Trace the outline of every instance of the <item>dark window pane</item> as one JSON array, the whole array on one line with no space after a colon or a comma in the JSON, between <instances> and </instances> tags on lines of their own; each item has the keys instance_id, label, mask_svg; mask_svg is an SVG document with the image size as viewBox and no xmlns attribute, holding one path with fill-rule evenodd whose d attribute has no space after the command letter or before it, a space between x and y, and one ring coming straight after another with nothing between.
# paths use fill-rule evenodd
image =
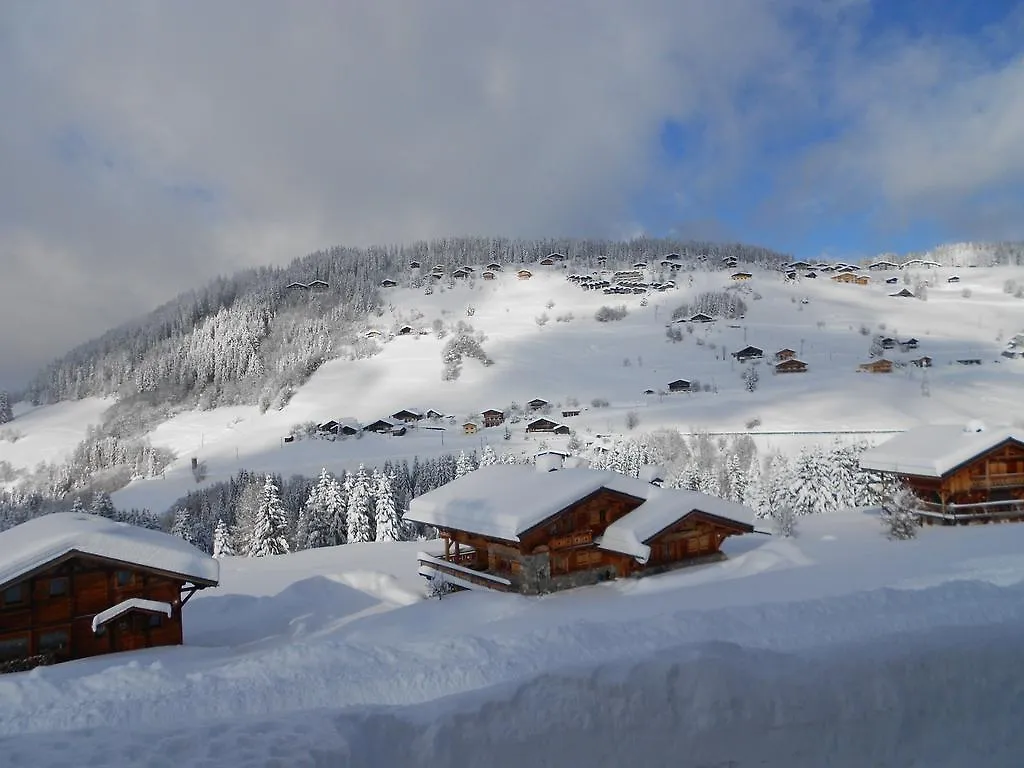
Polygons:
<instances>
[{"instance_id":1,"label":"dark window pane","mask_svg":"<svg viewBox=\"0 0 1024 768\"><path fill-rule=\"evenodd\" d=\"M116 580L118 587L124 587L130 585L134 575L129 571L120 570L116 572Z\"/></svg>"},{"instance_id":2,"label":"dark window pane","mask_svg":"<svg viewBox=\"0 0 1024 768\"><path fill-rule=\"evenodd\" d=\"M67 632L63 630L57 630L44 633L40 636L39 643L39 651L43 652L59 650L67 647L69 637Z\"/></svg>"},{"instance_id":3,"label":"dark window pane","mask_svg":"<svg viewBox=\"0 0 1024 768\"><path fill-rule=\"evenodd\" d=\"M51 597L63 596L67 594L68 590L68 579L64 577L51 579L49 585L49 593Z\"/></svg>"},{"instance_id":4,"label":"dark window pane","mask_svg":"<svg viewBox=\"0 0 1024 768\"><path fill-rule=\"evenodd\" d=\"M149 619L149 626L153 628L162 626L164 616L161 614L150 614Z\"/></svg>"},{"instance_id":5,"label":"dark window pane","mask_svg":"<svg viewBox=\"0 0 1024 768\"><path fill-rule=\"evenodd\" d=\"M0 639L0 661L5 661L27 657L29 653L29 641L27 636L12 638Z\"/></svg>"},{"instance_id":6,"label":"dark window pane","mask_svg":"<svg viewBox=\"0 0 1024 768\"><path fill-rule=\"evenodd\" d=\"M3 593L3 602L8 605L24 602L24 592L23 585L18 584L7 588Z\"/></svg>"}]
</instances>

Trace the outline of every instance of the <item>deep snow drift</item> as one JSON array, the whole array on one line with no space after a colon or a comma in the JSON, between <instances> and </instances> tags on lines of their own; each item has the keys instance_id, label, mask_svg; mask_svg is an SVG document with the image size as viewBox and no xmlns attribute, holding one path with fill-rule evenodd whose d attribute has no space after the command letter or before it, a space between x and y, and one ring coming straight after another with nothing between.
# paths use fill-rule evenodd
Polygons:
<instances>
[{"instance_id":1,"label":"deep snow drift","mask_svg":"<svg viewBox=\"0 0 1024 768\"><path fill-rule=\"evenodd\" d=\"M1015 648L1024 626L1024 525L925 529L914 542L888 542L872 514L851 512L802 520L796 540L751 535L727 542L730 560L639 580L628 580L537 598L475 592L424 601L413 554L423 543L350 545L261 560L227 559L222 570L222 586L198 595L185 610L186 646L102 657L0 677L0 745L7 765L97 765L614 766L632 763L680 766L834 765L1004 766L1016 764L1024 739L1016 725L1024 679Z\"/></svg>"}]
</instances>

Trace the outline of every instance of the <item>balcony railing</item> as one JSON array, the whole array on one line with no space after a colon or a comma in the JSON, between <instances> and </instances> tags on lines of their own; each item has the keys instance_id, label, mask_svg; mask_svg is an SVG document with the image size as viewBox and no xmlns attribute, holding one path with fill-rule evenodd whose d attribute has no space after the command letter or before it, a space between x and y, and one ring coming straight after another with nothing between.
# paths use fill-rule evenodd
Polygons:
<instances>
[{"instance_id":1,"label":"balcony railing","mask_svg":"<svg viewBox=\"0 0 1024 768\"><path fill-rule=\"evenodd\" d=\"M421 552L417 555L419 566L419 574L431 580L439 578L444 581L466 589L477 589L481 588L500 591L511 591L512 587L511 581L505 578L473 569L452 561L426 553Z\"/></svg>"},{"instance_id":2,"label":"balcony railing","mask_svg":"<svg viewBox=\"0 0 1024 768\"><path fill-rule=\"evenodd\" d=\"M1000 488L1020 486L1024 488L1024 474L1018 473L1012 474L1003 474L983 476L972 478L971 482L973 487L981 489Z\"/></svg>"},{"instance_id":3,"label":"balcony railing","mask_svg":"<svg viewBox=\"0 0 1024 768\"><path fill-rule=\"evenodd\" d=\"M1018 500L995 501L944 505L936 503L919 501L917 513L923 517L951 522L968 522L974 520L991 520L1024 518L1024 501Z\"/></svg>"}]
</instances>

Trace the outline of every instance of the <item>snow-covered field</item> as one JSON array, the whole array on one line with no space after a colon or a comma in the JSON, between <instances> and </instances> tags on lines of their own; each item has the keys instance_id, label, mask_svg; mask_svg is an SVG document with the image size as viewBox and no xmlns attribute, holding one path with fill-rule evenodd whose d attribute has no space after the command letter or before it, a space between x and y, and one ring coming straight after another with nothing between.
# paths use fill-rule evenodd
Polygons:
<instances>
[{"instance_id":1,"label":"snow-covered field","mask_svg":"<svg viewBox=\"0 0 1024 768\"><path fill-rule=\"evenodd\" d=\"M79 401L69 401L41 407L33 407L25 403L16 404L14 409L15 421L0 427L0 462L8 462L14 469L31 469L41 462L60 462L66 459L85 436L89 426L100 424L103 413L114 401L101 398L87 398Z\"/></svg>"},{"instance_id":2,"label":"snow-covered field","mask_svg":"<svg viewBox=\"0 0 1024 768\"><path fill-rule=\"evenodd\" d=\"M651 765L696 766L1012 766L1024 749L1024 736L1016 725L1024 676L1017 659L1024 611L1024 525L925 529L914 542L890 542L871 513L850 512L801 520L796 539L748 536L726 542L729 560L639 580L626 580L539 598L473 592L426 601L415 568L416 544L349 545L266 559L226 559L219 588L199 594L185 610L186 646L102 657L0 677L0 752L9 766L502 766Z\"/></svg>"},{"instance_id":3,"label":"snow-covered field","mask_svg":"<svg viewBox=\"0 0 1024 768\"><path fill-rule=\"evenodd\" d=\"M417 289L390 289L388 310L371 325L387 333L406 323L425 330L438 318L450 325L461 319L487 335L483 347L495 364L487 368L467 359L458 382L442 382L441 341L433 334L394 337L370 360L332 360L321 367L283 410L261 414L252 406L182 413L157 427L150 436L154 444L171 448L179 457L162 478L137 481L113 497L118 506L163 510L193 487L191 457L207 462L209 482L226 479L240 468L315 476L323 465L334 471L387 460L493 446L496 450L535 451L540 439L558 447L560 438L524 439L523 423L512 426L512 440L503 441L504 427L489 428L473 436L462 435L461 422L483 409L543 398L555 405L553 418L573 427L586 442L603 434L627 432L626 414L636 413L640 432L662 427L718 431L742 430L747 422L758 417L761 447L794 451L803 443L830 441L829 435L792 438L772 433L789 431L898 430L935 421L958 423L974 418L1002 424L1018 417L1024 362L999 357L1006 340L1024 329L1024 302L1001 291L1006 279L1024 280L1024 269L1008 268L958 270L960 284L945 283L953 269L923 270L916 274L932 282L927 302L889 296L904 285L885 285L884 279L902 272L873 272L871 286L839 284L823 276L787 284L779 273L755 270L744 298L749 310L743 320L698 324L676 344L664 335L673 309L700 293L730 286L729 270L694 273L693 284L680 272L678 290L652 294L644 307L639 296L609 296L568 283L560 268L537 268L533 279L523 282L507 272L494 281L464 284L428 295ZM409 408L434 408L457 417L444 433L419 429L399 438L369 435L359 440L282 442L295 423L351 417L366 423ZM757 392L748 393L740 376L745 366L730 355L749 344L762 348L768 357L788 346L811 367L805 374L773 375L764 361ZM927 372L909 364L888 375L858 372L875 335L920 339L915 352L886 351L886 357L902 363L926 354L935 362ZM644 396L647 388L659 393L678 377L711 385L714 392ZM620 322L598 323L593 316L599 306L627 305L630 314ZM561 419L560 406L575 397L584 409L580 416ZM981 358L981 366L957 365L959 358ZM608 400L610 407L590 407L594 397ZM545 313L550 319L541 327L535 319ZM571 312L571 322L557 321Z\"/></svg>"}]
</instances>

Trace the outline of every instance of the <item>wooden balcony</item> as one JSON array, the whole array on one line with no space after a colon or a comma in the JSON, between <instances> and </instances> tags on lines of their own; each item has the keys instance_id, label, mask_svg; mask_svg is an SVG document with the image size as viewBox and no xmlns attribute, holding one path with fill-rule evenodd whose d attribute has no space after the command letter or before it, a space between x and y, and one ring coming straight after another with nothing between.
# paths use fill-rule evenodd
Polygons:
<instances>
[{"instance_id":1,"label":"wooden balcony","mask_svg":"<svg viewBox=\"0 0 1024 768\"><path fill-rule=\"evenodd\" d=\"M937 503L918 501L918 514L927 521L939 521L949 524L980 522L988 522L1002 520L1019 520L1024 519L1024 501L1018 500L1007 500L972 503L942 505Z\"/></svg>"},{"instance_id":2,"label":"wooden balcony","mask_svg":"<svg viewBox=\"0 0 1024 768\"><path fill-rule=\"evenodd\" d=\"M452 585L466 589L484 589L507 592L512 590L512 583L506 578L475 569L456 561L456 556L452 555L449 559L421 552L417 555L419 566L418 571L420 575L430 580L439 579ZM457 558L461 560L468 557L468 562L474 562L475 552L462 552Z\"/></svg>"},{"instance_id":3,"label":"wooden balcony","mask_svg":"<svg viewBox=\"0 0 1024 768\"><path fill-rule=\"evenodd\" d=\"M1014 473L1010 474L994 474L986 476L982 476L970 479L972 488L988 490L997 488L1020 487L1024 487L1024 474L1020 473Z\"/></svg>"}]
</instances>

